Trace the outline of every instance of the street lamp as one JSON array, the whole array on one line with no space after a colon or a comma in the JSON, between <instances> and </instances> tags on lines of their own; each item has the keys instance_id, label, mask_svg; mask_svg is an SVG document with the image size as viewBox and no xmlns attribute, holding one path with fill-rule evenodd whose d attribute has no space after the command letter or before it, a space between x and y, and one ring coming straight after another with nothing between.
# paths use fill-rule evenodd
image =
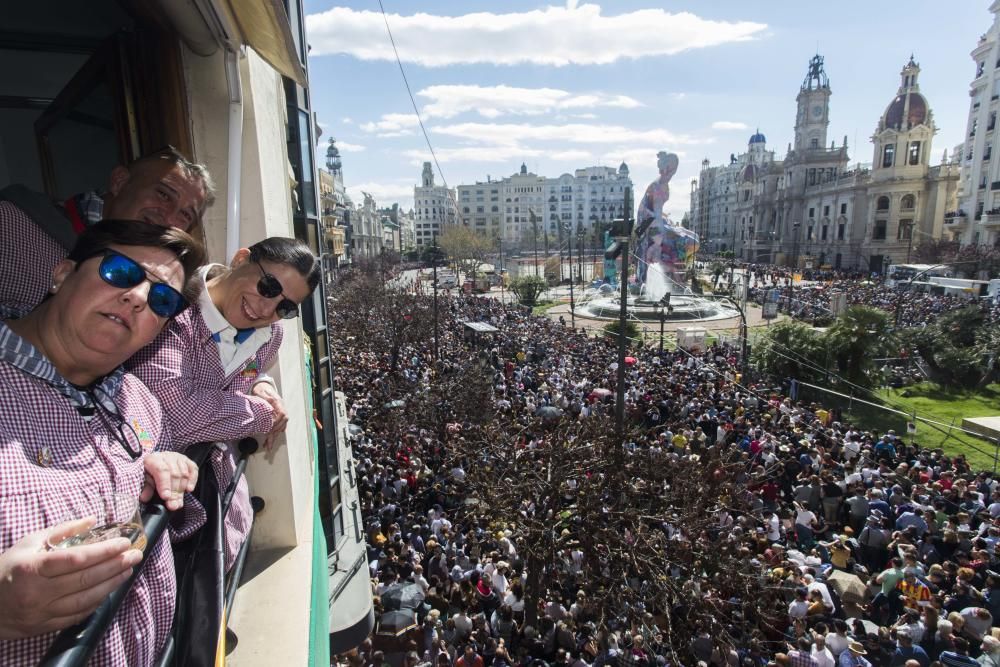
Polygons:
<instances>
[{"instance_id":1,"label":"street lamp","mask_svg":"<svg viewBox=\"0 0 1000 667\"><path fill-rule=\"evenodd\" d=\"M793 250L791 266L791 274L789 278L787 304L787 313L791 316L793 285L794 281L794 275L797 268L798 261L799 235L802 222L796 221L792 223L793 229Z\"/></svg>"},{"instance_id":2,"label":"street lamp","mask_svg":"<svg viewBox=\"0 0 1000 667\"><path fill-rule=\"evenodd\" d=\"M664 343L664 331L665 317L666 313L672 313L673 308L670 304L671 294L668 290L661 299L659 312L660 318L660 328L659 351L662 355Z\"/></svg>"},{"instance_id":3,"label":"street lamp","mask_svg":"<svg viewBox=\"0 0 1000 667\"><path fill-rule=\"evenodd\" d=\"M619 436L624 436L625 359L626 353L626 337L628 272L629 255L628 246L633 227L632 212L632 192L630 187L625 187L624 197L623 216L613 233L620 250L621 260L619 325L619 335L616 404L616 428Z\"/></svg>"},{"instance_id":4,"label":"street lamp","mask_svg":"<svg viewBox=\"0 0 1000 667\"><path fill-rule=\"evenodd\" d=\"M501 303L505 303L505 298L503 274L503 242L502 235L497 236L497 241L499 249L499 263L498 276L501 288Z\"/></svg>"},{"instance_id":5,"label":"street lamp","mask_svg":"<svg viewBox=\"0 0 1000 667\"><path fill-rule=\"evenodd\" d=\"M569 229L567 229L568 252L569 258L570 282L570 301L571 323L571 327L575 332L575 306L573 272L573 260L572 235ZM560 263L560 279L561 277L561 261Z\"/></svg>"},{"instance_id":6,"label":"street lamp","mask_svg":"<svg viewBox=\"0 0 1000 667\"><path fill-rule=\"evenodd\" d=\"M435 231L432 238L432 266L433 288L433 323L434 327L433 349L435 361L439 358L439 331L438 308L438 290L437 267L439 251L437 244Z\"/></svg>"}]
</instances>

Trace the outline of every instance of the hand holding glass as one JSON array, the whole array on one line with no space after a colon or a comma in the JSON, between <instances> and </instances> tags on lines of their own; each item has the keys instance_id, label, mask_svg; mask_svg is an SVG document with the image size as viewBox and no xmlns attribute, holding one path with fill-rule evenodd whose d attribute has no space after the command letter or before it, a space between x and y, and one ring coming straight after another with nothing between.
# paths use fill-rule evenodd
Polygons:
<instances>
[{"instance_id":1,"label":"hand holding glass","mask_svg":"<svg viewBox=\"0 0 1000 667\"><path fill-rule=\"evenodd\" d=\"M146 544L146 538L140 511L140 504L137 498L121 494L112 493L90 498L76 507L65 520L90 518L96 520L91 527L83 532L62 539L55 543L49 542L49 549L60 549L96 543L115 538L125 537L131 542L132 548L144 551Z\"/></svg>"}]
</instances>

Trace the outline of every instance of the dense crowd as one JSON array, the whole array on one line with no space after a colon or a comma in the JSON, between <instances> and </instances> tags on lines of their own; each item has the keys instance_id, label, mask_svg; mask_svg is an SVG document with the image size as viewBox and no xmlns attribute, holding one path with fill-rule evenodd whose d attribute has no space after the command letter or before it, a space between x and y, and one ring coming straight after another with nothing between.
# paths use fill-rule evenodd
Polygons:
<instances>
[{"instance_id":1,"label":"dense crowd","mask_svg":"<svg viewBox=\"0 0 1000 667\"><path fill-rule=\"evenodd\" d=\"M400 583L414 584L422 592L413 629L388 646L377 633L355 652L338 658L347 665L494 667L548 665L637 667L643 665L792 665L798 667L876 665L1000 665L1000 641L994 638L994 619L1000 618L1000 569L995 548L1000 539L1000 488L991 474L972 471L963 457L925 450L893 433L856 428L835 410L734 383L738 362L735 351L720 345L701 352L638 350L627 374L627 418L650 427L630 448L660 448L673 458L699 456L717 447L739 452L746 466L743 477L751 494L747 512L720 511L712 539L744 548L746 573L759 578L768 592L754 628L735 624L736 644L721 647L706 630L684 638L688 653L678 659L664 650L664 616L649 613L647 622L595 623L594 592L580 576L582 553L570 542L558 561L547 565L542 580L554 583L543 593L536 624L525 622L523 539L515 519L496 533L460 519L466 471L445 459L439 434L374 418L382 386L392 374L389 352L370 348L369 341L345 336L336 383L348 398L376 606L382 593ZM541 406L552 406L575 420L614 409L611 393L615 347L488 298L458 297L442 301L441 365L434 371L429 340L407 344L399 372L416 392L425 392L434 372L479 360L489 364L494 404L483 409L530 420ZM500 331L484 350L463 345L456 324L464 319L490 323ZM678 541L694 538L664 517L663 530Z\"/></svg>"}]
</instances>

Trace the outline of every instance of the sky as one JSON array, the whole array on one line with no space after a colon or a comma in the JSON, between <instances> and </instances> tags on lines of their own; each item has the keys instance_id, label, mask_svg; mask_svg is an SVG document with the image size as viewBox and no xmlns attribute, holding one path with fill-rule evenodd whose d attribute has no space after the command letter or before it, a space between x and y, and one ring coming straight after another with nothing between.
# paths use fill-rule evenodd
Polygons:
<instances>
[{"instance_id":1,"label":"sky","mask_svg":"<svg viewBox=\"0 0 1000 667\"><path fill-rule=\"evenodd\" d=\"M453 186L509 176L526 164L529 171L552 178L586 166L628 164L635 187L641 191L656 177L656 153L662 150L678 153L680 163L665 211L677 220L688 209L690 186L706 157L714 166L745 150L749 137L759 128L780 159L792 139L798 91L814 53L822 54L832 90L828 141L847 139L852 162L872 162L871 134L900 84L899 72L912 55L921 67L919 86L930 104L938 130L933 142L932 165L963 140L969 108L969 85L976 71L969 53L992 23L988 0L910 0L906 3L864 0L817 3L780 0L641 0L534 2L529 0L483 1L383 0L385 21L377 0L306 0L311 100L322 134L317 151L322 166L328 137L333 136L340 147L345 185L356 203L364 190L374 195L380 206L412 207L413 186L419 183L423 161L432 159L386 30L386 19L440 170L435 166L435 183Z\"/></svg>"}]
</instances>

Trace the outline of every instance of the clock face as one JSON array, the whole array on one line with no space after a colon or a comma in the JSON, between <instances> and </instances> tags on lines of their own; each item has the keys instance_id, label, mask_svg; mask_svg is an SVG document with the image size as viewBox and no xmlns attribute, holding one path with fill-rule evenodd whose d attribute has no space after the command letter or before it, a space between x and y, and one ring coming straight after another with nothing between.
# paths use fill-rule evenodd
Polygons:
<instances>
[{"instance_id":1,"label":"clock face","mask_svg":"<svg viewBox=\"0 0 1000 667\"><path fill-rule=\"evenodd\" d=\"M823 114L823 106L817 105L812 108L812 114L814 118L820 118Z\"/></svg>"}]
</instances>

